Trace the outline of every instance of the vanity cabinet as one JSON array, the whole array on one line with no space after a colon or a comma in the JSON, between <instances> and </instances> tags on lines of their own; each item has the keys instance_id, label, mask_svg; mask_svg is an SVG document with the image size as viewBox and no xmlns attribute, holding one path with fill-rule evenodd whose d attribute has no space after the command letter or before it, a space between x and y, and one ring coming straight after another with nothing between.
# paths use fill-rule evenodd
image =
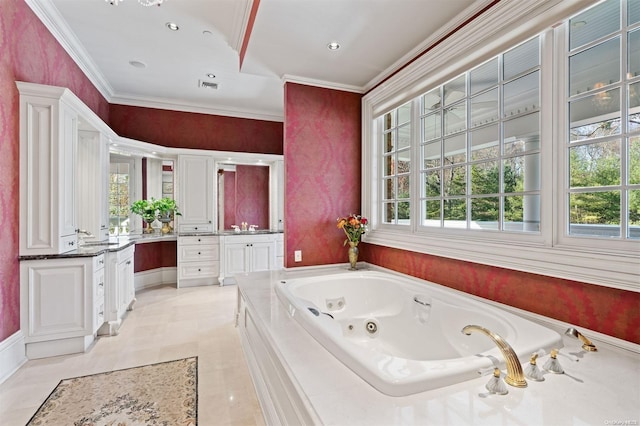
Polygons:
<instances>
[{"instance_id":1,"label":"vanity cabinet","mask_svg":"<svg viewBox=\"0 0 640 426\"><path fill-rule=\"evenodd\" d=\"M78 228L91 234L91 236L79 235L82 239L89 241L101 241L109 238L109 223L108 208L109 192L108 188L109 178L109 167L108 138L98 131L78 130L78 178L77 182L79 198L78 203Z\"/></svg>"},{"instance_id":2,"label":"vanity cabinet","mask_svg":"<svg viewBox=\"0 0 640 426\"><path fill-rule=\"evenodd\" d=\"M127 311L132 309L135 302L134 271L134 259L135 245L131 245L118 251L109 251L107 254L107 267L106 276L104 322L98 332L101 335L116 335L122 323L124 317Z\"/></svg>"},{"instance_id":3,"label":"vanity cabinet","mask_svg":"<svg viewBox=\"0 0 640 426\"><path fill-rule=\"evenodd\" d=\"M222 278L236 274L242 274L252 272L273 270L276 269L277 236L282 234L269 234L251 235L242 234L238 235L227 235L223 237L224 257L224 268L221 274Z\"/></svg>"},{"instance_id":4,"label":"vanity cabinet","mask_svg":"<svg viewBox=\"0 0 640 426\"><path fill-rule=\"evenodd\" d=\"M213 158L203 155L178 155L177 177L178 185L177 200L182 216L177 217L179 232L213 232L214 178L214 165Z\"/></svg>"},{"instance_id":5,"label":"vanity cabinet","mask_svg":"<svg viewBox=\"0 0 640 426\"><path fill-rule=\"evenodd\" d=\"M37 260L21 260L20 265L21 306L20 313L21 329L24 336L27 357L31 359L83 352L91 345L95 338L98 328L103 322L104 308L104 253L96 256L86 257L60 258Z\"/></svg>"},{"instance_id":6,"label":"vanity cabinet","mask_svg":"<svg viewBox=\"0 0 640 426\"><path fill-rule=\"evenodd\" d=\"M177 266L178 270L177 285L178 288L190 286L218 284L218 277L220 270L220 262L219 237L211 235L201 235L197 236L179 236L177 246Z\"/></svg>"},{"instance_id":7,"label":"vanity cabinet","mask_svg":"<svg viewBox=\"0 0 640 426\"><path fill-rule=\"evenodd\" d=\"M78 114L72 106L77 98L67 89L56 87L16 82L20 95L20 236L19 248L20 255L46 255L63 253L77 248L77 212L76 190Z\"/></svg>"}]
</instances>

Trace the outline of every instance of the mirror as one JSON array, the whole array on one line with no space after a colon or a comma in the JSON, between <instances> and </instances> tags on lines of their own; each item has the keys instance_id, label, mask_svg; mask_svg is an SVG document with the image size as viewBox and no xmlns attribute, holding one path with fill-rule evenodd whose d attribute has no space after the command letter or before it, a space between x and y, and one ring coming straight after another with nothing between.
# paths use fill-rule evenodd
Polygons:
<instances>
[{"instance_id":1,"label":"mirror","mask_svg":"<svg viewBox=\"0 0 640 426\"><path fill-rule=\"evenodd\" d=\"M232 225L240 226L243 221L250 225L255 225L257 229L269 229L270 181L270 168L266 165L219 164L217 173L218 179L218 228L222 230L230 230Z\"/></svg>"},{"instance_id":2,"label":"mirror","mask_svg":"<svg viewBox=\"0 0 640 426\"><path fill-rule=\"evenodd\" d=\"M125 158L132 162L128 181L131 200L168 197L176 199L177 180L176 171L177 157L181 154L199 154L214 157L215 186L216 196L214 203L215 218L218 230L229 230L233 224L240 225L243 221L260 229L283 230L284 225L283 160L281 155L210 151L186 149L169 148L125 138L120 138L110 144L109 149L112 158ZM142 220L135 215L131 217L132 223L127 222L126 231L137 233L142 229Z\"/></svg>"}]
</instances>

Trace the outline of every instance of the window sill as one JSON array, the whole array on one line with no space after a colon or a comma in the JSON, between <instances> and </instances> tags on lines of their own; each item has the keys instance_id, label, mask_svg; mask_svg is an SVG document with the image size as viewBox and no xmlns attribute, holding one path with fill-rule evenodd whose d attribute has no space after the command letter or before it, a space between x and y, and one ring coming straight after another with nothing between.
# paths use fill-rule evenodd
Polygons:
<instances>
[{"instance_id":1,"label":"window sill","mask_svg":"<svg viewBox=\"0 0 640 426\"><path fill-rule=\"evenodd\" d=\"M636 251L579 250L574 247L556 246L552 247L542 244L489 241L475 238L447 235L434 236L385 230L373 230L366 234L364 242L389 247L509 269L627 290L640 293L640 253Z\"/></svg>"}]
</instances>

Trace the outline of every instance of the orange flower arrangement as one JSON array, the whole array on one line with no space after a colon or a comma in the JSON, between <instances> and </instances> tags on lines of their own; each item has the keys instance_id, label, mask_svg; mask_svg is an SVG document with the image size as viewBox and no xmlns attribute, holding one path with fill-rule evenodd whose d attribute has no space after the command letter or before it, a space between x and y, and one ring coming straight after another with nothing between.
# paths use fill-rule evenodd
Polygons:
<instances>
[{"instance_id":1,"label":"orange flower arrangement","mask_svg":"<svg viewBox=\"0 0 640 426\"><path fill-rule=\"evenodd\" d=\"M346 245L348 241L356 245L360 242L362 235L366 232L368 220L360 215L352 214L351 215L337 219L337 227L343 230L347 237L342 245Z\"/></svg>"}]
</instances>

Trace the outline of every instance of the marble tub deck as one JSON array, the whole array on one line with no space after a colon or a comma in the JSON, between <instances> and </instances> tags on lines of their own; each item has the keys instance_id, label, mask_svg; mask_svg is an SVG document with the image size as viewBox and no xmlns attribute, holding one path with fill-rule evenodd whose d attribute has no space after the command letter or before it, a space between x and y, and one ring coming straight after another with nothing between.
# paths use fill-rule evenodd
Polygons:
<instances>
[{"instance_id":1,"label":"marble tub deck","mask_svg":"<svg viewBox=\"0 0 640 426\"><path fill-rule=\"evenodd\" d=\"M581 330L598 345L599 352L588 353L581 349L581 342L563 335L563 347L558 358L566 374L546 373L542 382L528 381L528 388L508 387L509 393L505 396L489 394L484 385L490 380L488 376L434 390L403 397L390 397L376 390L331 355L292 318L273 290L273 282L326 272L344 272L345 266L335 266L302 271L279 271L249 274L237 277L239 287L250 306L252 315L273 344L288 374L303 393L302 397L314 411L313 415L320 423L330 425L477 425L570 425L585 424L594 425L619 424L640 425L640 357L638 353L597 341L585 330ZM539 358L538 364L542 366L549 356ZM561 334L568 324L556 324L562 328Z\"/></svg>"}]
</instances>

